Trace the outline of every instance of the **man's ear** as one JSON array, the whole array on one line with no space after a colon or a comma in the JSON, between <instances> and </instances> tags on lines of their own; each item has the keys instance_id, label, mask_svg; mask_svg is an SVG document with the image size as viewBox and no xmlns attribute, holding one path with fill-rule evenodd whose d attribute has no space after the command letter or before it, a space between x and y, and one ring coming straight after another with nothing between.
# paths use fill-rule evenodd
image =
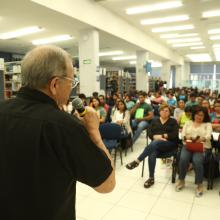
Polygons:
<instances>
[{"instance_id":1,"label":"man's ear","mask_svg":"<svg viewBox=\"0 0 220 220\"><path fill-rule=\"evenodd\" d=\"M51 93L53 93L51 94L55 96L57 93L57 87L59 87L58 82L59 77L58 79L58 77L54 77L50 82L49 87Z\"/></svg>"}]
</instances>

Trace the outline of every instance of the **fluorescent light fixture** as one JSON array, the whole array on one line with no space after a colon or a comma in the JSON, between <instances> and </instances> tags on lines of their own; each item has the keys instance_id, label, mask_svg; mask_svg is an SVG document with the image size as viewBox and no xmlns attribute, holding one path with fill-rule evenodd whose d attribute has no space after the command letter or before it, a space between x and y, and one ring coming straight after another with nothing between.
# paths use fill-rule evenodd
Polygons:
<instances>
[{"instance_id":1,"label":"fluorescent light fixture","mask_svg":"<svg viewBox=\"0 0 220 220\"><path fill-rule=\"evenodd\" d=\"M152 60L152 61L149 60L150 64L151 63L151 67L153 68L162 67L162 63L155 61Z\"/></svg>"},{"instance_id":2,"label":"fluorescent light fixture","mask_svg":"<svg viewBox=\"0 0 220 220\"><path fill-rule=\"evenodd\" d=\"M201 41L201 39L197 37L193 38L187 38L173 39L167 40L167 43L175 43L190 42L196 42Z\"/></svg>"},{"instance_id":3,"label":"fluorescent light fixture","mask_svg":"<svg viewBox=\"0 0 220 220\"><path fill-rule=\"evenodd\" d=\"M166 32L172 31L185 30L193 29L195 27L192 25L182 25L180 26L173 26L165 27L153 28L152 31L153 32L155 33Z\"/></svg>"},{"instance_id":4,"label":"fluorescent light fixture","mask_svg":"<svg viewBox=\"0 0 220 220\"><path fill-rule=\"evenodd\" d=\"M206 47L204 46L197 46L195 47L190 47L191 51L192 50L204 49Z\"/></svg>"},{"instance_id":5,"label":"fluorescent light fixture","mask_svg":"<svg viewBox=\"0 0 220 220\"><path fill-rule=\"evenodd\" d=\"M213 48L220 48L220 44L215 44L214 43Z\"/></svg>"},{"instance_id":6,"label":"fluorescent light fixture","mask_svg":"<svg viewBox=\"0 0 220 220\"><path fill-rule=\"evenodd\" d=\"M172 47L187 47L192 46L203 45L203 43L201 42L195 42L191 43L185 43L177 44L173 44Z\"/></svg>"},{"instance_id":7,"label":"fluorescent light fixture","mask_svg":"<svg viewBox=\"0 0 220 220\"><path fill-rule=\"evenodd\" d=\"M208 34L219 34L220 32L220 28L216 29L214 29L208 30Z\"/></svg>"},{"instance_id":8,"label":"fluorescent light fixture","mask_svg":"<svg viewBox=\"0 0 220 220\"><path fill-rule=\"evenodd\" d=\"M100 52L99 54L100 58L102 56L108 56L121 55L125 53L122 51L108 51L106 52Z\"/></svg>"},{"instance_id":9,"label":"fluorescent light fixture","mask_svg":"<svg viewBox=\"0 0 220 220\"><path fill-rule=\"evenodd\" d=\"M8 32L0 34L0 39L6 40L4 39L10 39L23 36L26 35L32 34L38 32L43 31L44 29L40 27L36 26L31 26L33 27L29 27L20 29L10 32Z\"/></svg>"},{"instance_id":10,"label":"fluorescent light fixture","mask_svg":"<svg viewBox=\"0 0 220 220\"><path fill-rule=\"evenodd\" d=\"M111 59L116 61L119 60L131 60L136 59L136 56L134 55L132 56L122 56L114 57Z\"/></svg>"},{"instance_id":11,"label":"fluorescent light fixture","mask_svg":"<svg viewBox=\"0 0 220 220\"><path fill-rule=\"evenodd\" d=\"M213 35L215 36L210 36L209 39L212 40L219 40L220 39L220 35Z\"/></svg>"},{"instance_id":12,"label":"fluorescent light fixture","mask_svg":"<svg viewBox=\"0 0 220 220\"><path fill-rule=\"evenodd\" d=\"M215 17L220 16L220 10L213 10L211 11L207 11L202 13L202 17L206 18L211 17Z\"/></svg>"},{"instance_id":13,"label":"fluorescent light fixture","mask_svg":"<svg viewBox=\"0 0 220 220\"><path fill-rule=\"evenodd\" d=\"M209 54L205 53L203 54L189 54L185 56L187 57L193 62L207 62L212 61L212 60Z\"/></svg>"},{"instance_id":14,"label":"fluorescent light fixture","mask_svg":"<svg viewBox=\"0 0 220 220\"><path fill-rule=\"evenodd\" d=\"M174 33L176 34L164 34L160 35L160 38L165 39L180 38L187 37L191 37L198 36L198 33L194 33L182 34Z\"/></svg>"},{"instance_id":15,"label":"fluorescent light fixture","mask_svg":"<svg viewBox=\"0 0 220 220\"><path fill-rule=\"evenodd\" d=\"M132 15L135 14L146 13L156 11L169 9L174 8L181 7L183 5L181 1L168 1L170 2L159 3L150 5L146 5L137 7L129 8L126 10L126 14Z\"/></svg>"},{"instance_id":16,"label":"fluorescent light fixture","mask_svg":"<svg viewBox=\"0 0 220 220\"><path fill-rule=\"evenodd\" d=\"M72 36L68 35L59 35L57 36L56 36L48 38L39 39L32 41L32 44L36 45L40 45L45 44L54 43L56 42L69 40L73 38Z\"/></svg>"},{"instance_id":17,"label":"fluorescent light fixture","mask_svg":"<svg viewBox=\"0 0 220 220\"><path fill-rule=\"evenodd\" d=\"M141 24L144 25L160 24L161 23L169 23L173 22L182 21L189 20L189 16L187 15L179 15L177 16L173 16L160 18L148 19L141 20Z\"/></svg>"},{"instance_id":18,"label":"fluorescent light fixture","mask_svg":"<svg viewBox=\"0 0 220 220\"><path fill-rule=\"evenodd\" d=\"M129 64L133 65L137 63L137 61L135 59L134 61L130 61Z\"/></svg>"}]
</instances>

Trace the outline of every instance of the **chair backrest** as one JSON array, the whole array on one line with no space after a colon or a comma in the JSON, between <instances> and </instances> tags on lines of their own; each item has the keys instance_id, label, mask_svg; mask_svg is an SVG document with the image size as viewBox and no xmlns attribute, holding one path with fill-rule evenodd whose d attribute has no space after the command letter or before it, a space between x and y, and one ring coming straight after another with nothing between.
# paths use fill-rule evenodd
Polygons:
<instances>
[{"instance_id":1,"label":"chair backrest","mask_svg":"<svg viewBox=\"0 0 220 220\"><path fill-rule=\"evenodd\" d=\"M121 126L115 123L103 123L105 124L101 124L99 128L100 132L101 135L103 139L112 140L117 139L118 141L121 137L121 130L122 130Z\"/></svg>"}]
</instances>

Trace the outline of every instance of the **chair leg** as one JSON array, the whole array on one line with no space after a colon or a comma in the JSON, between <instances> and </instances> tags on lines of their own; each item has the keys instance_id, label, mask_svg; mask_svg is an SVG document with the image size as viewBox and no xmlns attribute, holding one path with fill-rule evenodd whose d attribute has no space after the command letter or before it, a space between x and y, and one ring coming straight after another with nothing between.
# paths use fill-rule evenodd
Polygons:
<instances>
[{"instance_id":1,"label":"chair leg","mask_svg":"<svg viewBox=\"0 0 220 220\"><path fill-rule=\"evenodd\" d=\"M175 183L176 179L177 167L177 163L176 158L173 158L172 169L172 183Z\"/></svg>"},{"instance_id":2,"label":"chair leg","mask_svg":"<svg viewBox=\"0 0 220 220\"><path fill-rule=\"evenodd\" d=\"M114 163L114 166L116 166L116 160L117 152L117 148L115 148Z\"/></svg>"},{"instance_id":3,"label":"chair leg","mask_svg":"<svg viewBox=\"0 0 220 220\"><path fill-rule=\"evenodd\" d=\"M120 153L121 165L123 165L122 156L122 149L121 148L119 149Z\"/></svg>"},{"instance_id":4,"label":"chair leg","mask_svg":"<svg viewBox=\"0 0 220 220\"><path fill-rule=\"evenodd\" d=\"M142 165L142 172L141 177L145 176L144 175L144 170L145 164L145 160L144 158Z\"/></svg>"}]
</instances>

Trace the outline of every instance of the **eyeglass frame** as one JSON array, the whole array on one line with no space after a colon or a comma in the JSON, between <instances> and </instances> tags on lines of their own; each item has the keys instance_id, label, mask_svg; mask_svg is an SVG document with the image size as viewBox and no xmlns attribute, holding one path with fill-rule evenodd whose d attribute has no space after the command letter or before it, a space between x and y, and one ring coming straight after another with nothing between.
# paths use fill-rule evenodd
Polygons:
<instances>
[{"instance_id":1,"label":"eyeglass frame","mask_svg":"<svg viewBox=\"0 0 220 220\"><path fill-rule=\"evenodd\" d=\"M79 80L78 79L74 77L74 79L69 77L63 76L61 77L59 78L61 78L69 80L72 82L72 86L71 87L72 89L76 87L79 83Z\"/></svg>"}]
</instances>

